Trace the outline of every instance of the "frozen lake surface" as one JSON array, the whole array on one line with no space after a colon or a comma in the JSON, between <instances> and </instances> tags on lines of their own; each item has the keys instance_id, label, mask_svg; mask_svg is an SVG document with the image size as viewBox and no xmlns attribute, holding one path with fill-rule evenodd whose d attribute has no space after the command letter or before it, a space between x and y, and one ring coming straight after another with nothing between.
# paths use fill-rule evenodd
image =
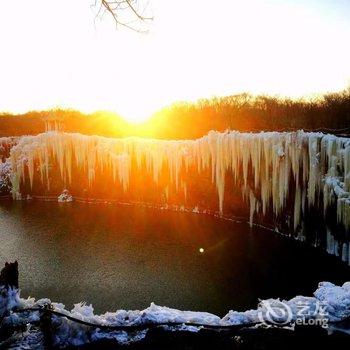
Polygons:
<instances>
[{"instance_id":1,"label":"frozen lake surface","mask_svg":"<svg viewBox=\"0 0 350 350\"><path fill-rule=\"evenodd\" d=\"M350 269L336 258L325 253L261 228L251 228L246 224L234 223L207 216L188 213L153 210L139 207L93 204L40 202L12 202L2 201L0 205L0 264L17 259L19 263L21 296L47 297L54 301L63 302L69 309L75 302L84 301L92 303L97 313L119 309L143 309L152 302L184 310L207 311L223 316L229 309L244 310L256 307L259 298L279 297L290 298L296 295L311 295L319 281L325 280L340 284L350 279Z\"/></svg>"}]
</instances>

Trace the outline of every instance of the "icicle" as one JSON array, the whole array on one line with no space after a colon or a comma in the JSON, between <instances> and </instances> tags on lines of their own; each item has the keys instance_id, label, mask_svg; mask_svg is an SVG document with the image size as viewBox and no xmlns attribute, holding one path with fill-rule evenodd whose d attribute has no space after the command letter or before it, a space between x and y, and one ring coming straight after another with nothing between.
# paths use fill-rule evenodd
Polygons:
<instances>
[{"instance_id":1,"label":"icicle","mask_svg":"<svg viewBox=\"0 0 350 350\"><path fill-rule=\"evenodd\" d=\"M344 262L348 263L349 259L349 243L345 243L345 241L342 246L342 255L341 257Z\"/></svg>"},{"instance_id":2,"label":"icicle","mask_svg":"<svg viewBox=\"0 0 350 350\"><path fill-rule=\"evenodd\" d=\"M251 228L253 224L253 222L254 214L256 210L256 206L257 204L256 199L252 191L250 191L249 198L250 210L250 214L249 221Z\"/></svg>"},{"instance_id":3,"label":"icicle","mask_svg":"<svg viewBox=\"0 0 350 350\"><path fill-rule=\"evenodd\" d=\"M296 230L299 225L300 221L301 211L301 191L299 187L296 190L295 196L294 207L294 231Z\"/></svg>"},{"instance_id":4,"label":"icicle","mask_svg":"<svg viewBox=\"0 0 350 350\"><path fill-rule=\"evenodd\" d=\"M327 253L333 255L335 254L335 243L334 238L331 233L329 229L327 227Z\"/></svg>"}]
</instances>

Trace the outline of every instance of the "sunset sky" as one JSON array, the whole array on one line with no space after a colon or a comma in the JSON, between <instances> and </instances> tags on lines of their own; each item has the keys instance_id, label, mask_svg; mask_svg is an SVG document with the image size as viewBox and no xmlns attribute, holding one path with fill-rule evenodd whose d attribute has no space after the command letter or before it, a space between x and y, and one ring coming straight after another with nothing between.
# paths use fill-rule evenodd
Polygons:
<instances>
[{"instance_id":1,"label":"sunset sky","mask_svg":"<svg viewBox=\"0 0 350 350\"><path fill-rule=\"evenodd\" d=\"M225 95L245 91L260 93L288 95L293 97L343 89L350 84L350 1L343 0L151 0L150 4L154 18L150 25L148 34L139 34L122 28L116 29L112 19L107 15L95 20L97 8L92 6L95 0L19 0L0 2L0 40L1 44L0 67L0 111L22 112L34 109L45 109L59 106L91 111L99 109L117 111L133 121L145 118L155 110L177 100L189 100L216 95Z\"/></svg>"}]
</instances>

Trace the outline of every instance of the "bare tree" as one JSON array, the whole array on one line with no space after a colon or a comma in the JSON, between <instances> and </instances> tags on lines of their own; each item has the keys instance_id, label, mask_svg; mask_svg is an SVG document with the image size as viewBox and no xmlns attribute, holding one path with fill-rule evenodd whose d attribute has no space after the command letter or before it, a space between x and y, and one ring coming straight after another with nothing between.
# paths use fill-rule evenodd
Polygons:
<instances>
[{"instance_id":1,"label":"bare tree","mask_svg":"<svg viewBox=\"0 0 350 350\"><path fill-rule=\"evenodd\" d=\"M148 15L149 9L149 1L137 0L95 0L95 4L94 6L98 7L97 17L105 13L110 14L113 18L117 26L122 26L135 31L139 32L143 32L147 31L146 26L153 18Z\"/></svg>"}]
</instances>

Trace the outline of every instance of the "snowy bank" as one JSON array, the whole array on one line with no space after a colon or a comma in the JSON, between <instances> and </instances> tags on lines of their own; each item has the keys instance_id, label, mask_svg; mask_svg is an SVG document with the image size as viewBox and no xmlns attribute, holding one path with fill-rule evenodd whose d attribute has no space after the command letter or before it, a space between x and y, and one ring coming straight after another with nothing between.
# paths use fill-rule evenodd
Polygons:
<instances>
[{"instance_id":1,"label":"snowy bank","mask_svg":"<svg viewBox=\"0 0 350 350\"><path fill-rule=\"evenodd\" d=\"M53 343L57 347L76 346L97 341L103 339L112 339L119 344L129 344L140 341L144 338L152 325L161 325L169 330L178 331L197 332L204 327L226 327L244 325L248 327L258 327L262 325L270 327L283 327L292 328L301 321L310 324L316 324L316 320L323 319L320 325L330 331L332 323L347 320L350 316L350 281L341 286L337 286L329 282L321 282L312 297L298 296L290 300L284 301L277 299L264 300L260 302L257 309L243 312L230 311L222 318L210 313L202 312L182 311L152 304L144 310L107 312L101 315L95 315L93 307L82 303L76 304L71 311L66 310L64 305L59 303L52 303L47 299L34 300L33 298L21 299L17 289L2 287L2 292L0 298L0 316L4 317L2 325L17 327L21 326L26 329L20 334L12 335L11 341L19 346L39 344L43 341L42 332L37 327L28 325L40 322L40 311L24 311L32 309L37 310L48 304L52 305L53 309L62 316L52 315ZM133 330L134 331L105 329L106 326L126 326L131 327L145 325L145 329ZM101 326L99 327L89 327L68 319L63 315L78 320ZM314 319L314 323L309 322Z\"/></svg>"}]
</instances>

